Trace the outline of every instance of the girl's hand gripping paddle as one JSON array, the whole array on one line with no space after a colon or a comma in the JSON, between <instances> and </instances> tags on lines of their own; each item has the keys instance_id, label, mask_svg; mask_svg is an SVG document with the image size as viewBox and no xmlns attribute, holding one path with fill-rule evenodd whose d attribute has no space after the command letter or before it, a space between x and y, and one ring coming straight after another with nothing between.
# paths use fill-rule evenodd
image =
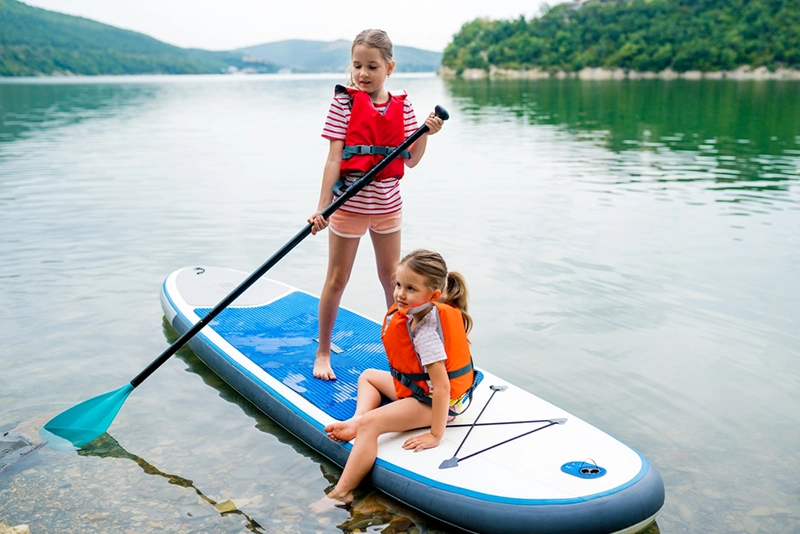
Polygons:
<instances>
[{"instance_id":1,"label":"girl's hand gripping paddle","mask_svg":"<svg viewBox=\"0 0 800 534\"><path fill-rule=\"evenodd\" d=\"M311 234L312 224L308 223L297 235L288 242L237 287L130 382L121 388L89 399L74 406L59 414L44 425L44 430L68 441L75 447L79 447L102 435L108 428L130 393L173 355L223 310L227 307L304 239ZM367 173L345 190L343 194L320 213L326 220L348 200L371 182L378 173L429 130L424 124ZM443 107L436 105L434 114L443 120L449 120L449 114Z\"/></svg>"}]
</instances>

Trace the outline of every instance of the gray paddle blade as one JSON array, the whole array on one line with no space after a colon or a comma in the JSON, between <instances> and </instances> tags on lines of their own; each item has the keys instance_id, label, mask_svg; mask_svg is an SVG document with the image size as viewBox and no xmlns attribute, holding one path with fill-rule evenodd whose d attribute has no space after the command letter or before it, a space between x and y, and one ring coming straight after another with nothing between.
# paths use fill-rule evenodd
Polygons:
<instances>
[{"instance_id":1,"label":"gray paddle blade","mask_svg":"<svg viewBox=\"0 0 800 534\"><path fill-rule=\"evenodd\" d=\"M458 466L458 458L454 456L454 457L445 460L440 464L439 469L446 469L456 467Z\"/></svg>"},{"instance_id":2,"label":"gray paddle blade","mask_svg":"<svg viewBox=\"0 0 800 534\"><path fill-rule=\"evenodd\" d=\"M506 385L491 385L490 388L491 390L496 391L501 391L501 392L506 390L508 386Z\"/></svg>"},{"instance_id":3,"label":"gray paddle blade","mask_svg":"<svg viewBox=\"0 0 800 534\"><path fill-rule=\"evenodd\" d=\"M554 419L551 419L550 422L554 424L562 425L566 423L567 422L567 418L558 418Z\"/></svg>"}]
</instances>

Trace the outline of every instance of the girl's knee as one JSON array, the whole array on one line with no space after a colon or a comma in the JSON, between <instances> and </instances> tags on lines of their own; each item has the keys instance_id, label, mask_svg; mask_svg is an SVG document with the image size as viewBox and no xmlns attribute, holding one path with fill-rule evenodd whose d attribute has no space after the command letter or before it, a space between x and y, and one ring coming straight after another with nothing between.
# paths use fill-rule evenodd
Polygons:
<instances>
[{"instance_id":1,"label":"girl's knee","mask_svg":"<svg viewBox=\"0 0 800 534\"><path fill-rule=\"evenodd\" d=\"M392 397L390 392L393 390L393 383L389 372L376 369L367 369L358 377L358 387L361 389L370 388L375 390L383 396Z\"/></svg>"},{"instance_id":2,"label":"girl's knee","mask_svg":"<svg viewBox=\"0 0 800 534\"><path fill-rule=\"evenodd\" d=\"M338 292L343 292L346 286L349 281L349 273L338 272L334 271L327 276L326 283L331 290Z\"/></svg>"},{"instance_id":3,"label":"girl's knee","mask_svg":"<svg viewBox=\"0 0 800 534\"><path fill-rule=\"evenodd\" d=\"M367 369L358 377L357 386L358 395L382 395L379 378L380 371L373 369Z\"/></svg>"},{"instance_id":4,"label":"girl's knee","mask_svg":"<svg viewBox=\"0 0 800 534\"><path fill-rule=\"evenodd\" d=\"M359 385L363 382L373 384L375 380L379 375L380 371L376 369L367 369L362 372L358 379Z\"/></svg>"}]
</instances>

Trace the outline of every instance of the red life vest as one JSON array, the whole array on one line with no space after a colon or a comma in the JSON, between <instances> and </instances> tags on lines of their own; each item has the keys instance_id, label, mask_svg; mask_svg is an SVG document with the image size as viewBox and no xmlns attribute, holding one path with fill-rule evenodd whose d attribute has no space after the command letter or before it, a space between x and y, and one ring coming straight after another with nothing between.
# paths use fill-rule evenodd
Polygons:
<instances>
[{"instance_id":1,"label":"red life vest","mask_svg":"<svg viewBox=\"0 0 800 534\"><path fill-rule=\"evenodd\" d=\"M340 170L341 177L354 172L365 173L369 171L405 140L405 125L404 106L405 94L391 95L384 114L376 110L369 95L365 92L357 89L336 85L337 94L347 91L351 99L351 111ZM387 165L373 180L378 181L385 178L395 177L400 178L404 175L404 157L409 158L410 154L406 151Z\"/></svg>"},{"instance_id":2,"label":"red life vest","mask_svg":"<svg viewBox=\"0 0 800 534\"><path fill-rule=\"evenodd\" d=\"M430 391L427 382L430 378L423 368L413 345L410 328L410 309L399 309L394 303L388 311L383 323L382 340L388 357L390 370L394 380L395 389L398 399L412 396L426 403L431 404ZM430 302L413 309L414 313L427 306L434 307L429 313L436 313L447 358L445 364L450 382L450 400L458 400L471 391L475 374L461 312L456 308L440 302Z\"/></svg>"}]
</instances>

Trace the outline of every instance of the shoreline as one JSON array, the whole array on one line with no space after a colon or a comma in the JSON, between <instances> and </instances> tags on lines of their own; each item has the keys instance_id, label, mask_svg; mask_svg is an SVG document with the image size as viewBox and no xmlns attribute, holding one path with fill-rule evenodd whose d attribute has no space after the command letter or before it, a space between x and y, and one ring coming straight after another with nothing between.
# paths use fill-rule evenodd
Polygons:
<instances>
[{"instance_id":1,"label":"shoreline","mask_svg":"<svg viewBox=\"0 0 800 534\"><path fill-rule=\"evenodd\" d=\"M481 79L564 79L599 80L631 80L654 79L671 80L678 79L697 80L704 79L727 80L800 80L800 70L780 68L773 72L763 66L752 69L746 65L731 71L694 71L678 72L668 69L658 72L649 72L627 71L623 69L585 68L579 71L548 71L540 69L504 69L493 66L487 71L483 69L465 69L459 76L453 68L442 66L438 72L439 77L449 79L458 78L474 80Z\"/></svg>"},{"instance_id":2,"label":"shoreline","mask_svg":"<svg viewBox=\"0 0 800 534\"><path fill-rule=\"evenodd\" d=\"M182 79L202 77L212 78L217 77L221 79L261 77L289 78L308 79L321 78L342 79L342 84L346 79L346 73L340 72L268 73L203 73L181 74L157 73L113 74L80 74L55 72L50 74L41 74L18 76L6 76L0 75L0 84L13 81L28 82L33 80L42 81L65 82L81 82L99 80L130 79L159 78L169 78ZM434 70L428 71L404 71L392 73L394 77L407 78L436 76L438 72Z\"/></svg>"}]
</instances>

